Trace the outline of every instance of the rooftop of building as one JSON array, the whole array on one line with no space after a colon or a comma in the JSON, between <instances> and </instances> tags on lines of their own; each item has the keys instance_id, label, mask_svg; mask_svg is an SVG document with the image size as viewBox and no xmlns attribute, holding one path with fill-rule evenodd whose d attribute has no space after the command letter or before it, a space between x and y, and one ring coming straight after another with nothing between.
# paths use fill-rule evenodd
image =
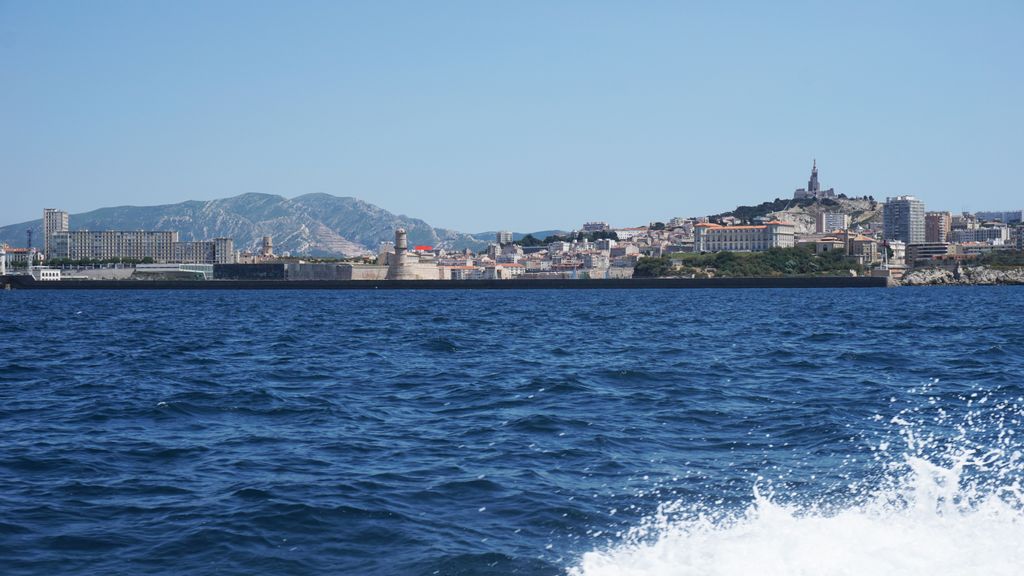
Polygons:
<instances>
[{"instance_id":1,"label":"rooftop of building","mask_svg":"<svg viewBox=\"0 0 1024 576\"><path fill-rule=\"evenodd\" d=\"M729 226L713 223L700 223L695 225L695 227L700 228L725 229L732 230L759 229L764 229L771 225L778 225L793 226L793 223L775 220L771 221L768 221L760 225L745 225Z\"/></svg>"}]
</instances>

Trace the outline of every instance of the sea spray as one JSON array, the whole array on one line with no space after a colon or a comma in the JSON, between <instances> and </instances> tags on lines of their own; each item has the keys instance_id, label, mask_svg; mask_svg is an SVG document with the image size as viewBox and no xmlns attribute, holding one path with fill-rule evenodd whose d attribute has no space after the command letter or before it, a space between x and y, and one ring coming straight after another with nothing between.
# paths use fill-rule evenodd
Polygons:
<instances>
[{"instance_id":1,"label":"sea spray","mask_svg":"<svg viewBox=\"0 0 1024 576\"><path fill-rule=\"evenodd\" d=\"M926 575L1020 575L1024 564L1024 498L1021 487L1022 451L1015 431L1021 423L1020 400L996 402L989 396L975 393L955 399L968 410L957 422L934 396L901 411L891 419L891 427L903 440L905 451L893 453L887 438L872 446L882 479L872 486L850 483L841 501L791 505L760 482L754 485L751 504L737 513L681 502L663 503L654 515L627 533L620 544L586 553L569 572L572 576L631 575L854 575L877 574Z\"/></svg>"}]
</instances>

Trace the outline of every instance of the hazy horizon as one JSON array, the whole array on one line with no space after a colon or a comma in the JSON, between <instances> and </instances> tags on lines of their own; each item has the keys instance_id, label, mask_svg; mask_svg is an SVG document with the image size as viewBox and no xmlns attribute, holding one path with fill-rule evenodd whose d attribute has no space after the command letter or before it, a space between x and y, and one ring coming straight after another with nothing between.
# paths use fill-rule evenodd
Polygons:
<instances>
[{"instance_id":1,"label":"hazy horizon","mask_svg":"<svg viewBox=\"0 0 1024 576\"><path fill-rule=\"evenodd\" d=\"M6 191L0 225L39 219L44 206L76 213L117 205L145 206L231 197L251 191L293 197L313 192L352 197L445 228L463 231L564 229L595 219L626 227L678 216L703 215L782 197L805 185L813 158L817 158L822 184L848 196L916 194L930 210L1020 210L1014 166L1024 149L1024 80L1018 72L1024 4L999 1L982 7L949 3L831 5L827 3L628 4L575 2L486 5L467 2L354 4L211 2L0 3L0 77L7 88L1 95L5 138L0 139L0 187Z\"/></svg>"}]
</instances>

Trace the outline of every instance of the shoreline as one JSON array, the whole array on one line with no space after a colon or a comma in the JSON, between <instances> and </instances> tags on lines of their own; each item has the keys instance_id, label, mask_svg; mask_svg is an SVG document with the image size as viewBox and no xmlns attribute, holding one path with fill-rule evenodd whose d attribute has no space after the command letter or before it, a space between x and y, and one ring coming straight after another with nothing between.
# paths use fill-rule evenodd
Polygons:
<instances>
[{"instance_id":1,"label":"shoreline","mask_svg":"<svg viewBox=\"0 0 1024 576\"><path fill-rule=\"evenodd\" d=\"M140 290L194 289L198 290L283 289L384 290L535 289L685 289L718 288L736 289L753 288L884 288L891 285L885 277L758 277L694 279L688 278L579 279L497 280L80 280L37 281L26 275L1 277L0 286L10 289L53 290L93 290L97 289Z\"/></svg>"}]
</instances>

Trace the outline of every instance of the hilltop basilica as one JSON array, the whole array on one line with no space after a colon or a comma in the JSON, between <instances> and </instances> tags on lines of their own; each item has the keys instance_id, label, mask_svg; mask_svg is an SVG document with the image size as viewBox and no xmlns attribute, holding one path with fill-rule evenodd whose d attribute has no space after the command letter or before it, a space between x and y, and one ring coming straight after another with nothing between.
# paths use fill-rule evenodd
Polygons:
<instances>
[{"instance_id":1,"label":"hilltop basilica","mask_svg":"<svg viewBox=\"0 0 1024 576\"><path fill-rule=\"evenodd\" d=\"M818 179L818 174L816 166L816 159L812 164L812 172L806 189L797 189L794 193L794 199L813 198L835 198L836 194L833 188L821 191Z\"/></svg>"}]
</instances>

